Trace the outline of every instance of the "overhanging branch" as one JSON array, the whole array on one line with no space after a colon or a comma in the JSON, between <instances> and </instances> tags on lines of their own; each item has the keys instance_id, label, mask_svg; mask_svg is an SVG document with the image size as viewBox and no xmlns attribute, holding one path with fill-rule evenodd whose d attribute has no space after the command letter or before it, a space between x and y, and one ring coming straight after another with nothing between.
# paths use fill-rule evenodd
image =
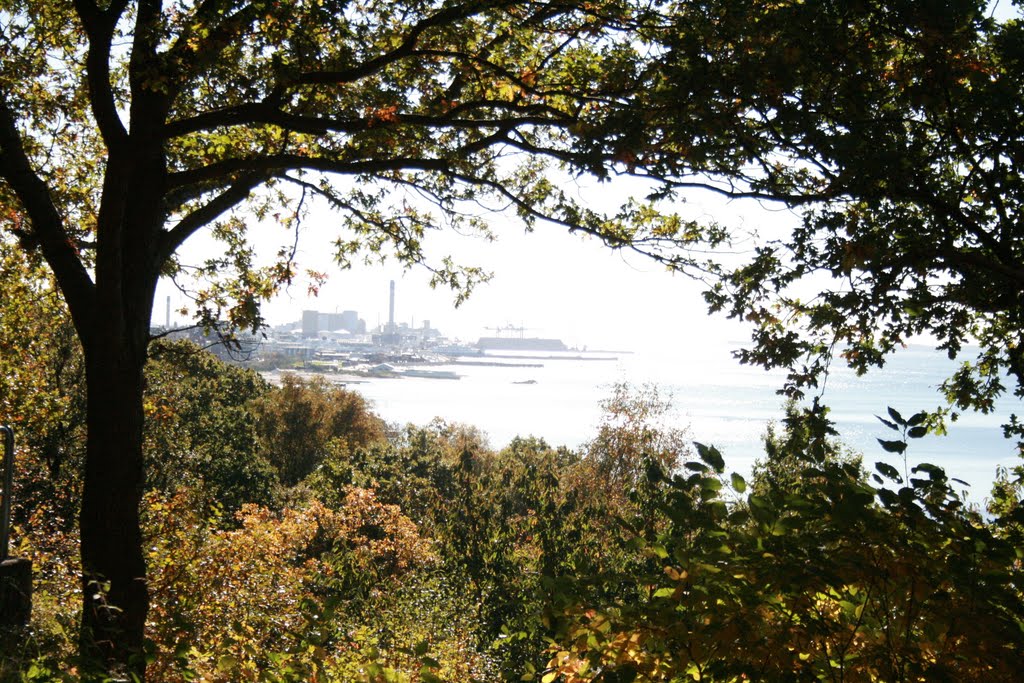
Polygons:
<instances>
[{"instance_id":1,"label":"overhanging branch","mask_svg":"<svg viewBox=\"0 0 1024 683\"><path fill-rule=\"evenodd\" d=\"M5 93L0 93L0 178L9 185L22 204L31 222L31 236L37 243L59 283L80 335L88 337L95 312L94 284L73 246L60 214L52 200L48 186L33 169L24 149Z\"/></svg>"},{"instance_id":2,"label":"overhanging branch","mask_svg":"<svg viewBox=\"0 0 1024 683\"><path fill-rule=\"evenodd\" d=\"M263 174L252 173L241 178L233 183L220 194L184 217L171 229L162 234L156 250L156 262L162 266L188 238L223 214L247 199L253 189L265 181L268 177Z\"/></svg>"},{"instance_id":3,"label":"overhanging branch","mask_svg":"<svg viewBox=\"0 0 1024 683\"><path fill-rule=\"evenodd\" d=\"M122 145L127 140L128 134L118 113L111 81L110 63L113 34L116 25L127 4L125 0L115 0L106 10L100 11L95 3L90 0L76 0L75 7L88 39L88 50L86 56L86 77L89 90L89 101L92 112L104 141L109 149Z\"/></svg>"},{"instance_id":4,"label":"overhanging branch","mask_svg":"<svg viewBox=\"0 0 1024 683\"><path fill-rule=\"evenodd\" d=\"M398 128L405 125L434 129L478 129L504 125L522 126L535 125L564 125L572 120L571 115L559 109L538 103L519 104L503 100L482 99L459 104L443 114L394 114L388 122L379 122L367 117L345 118L324 117L289 113L282 110L274 103L267 102L251 103L209 112L170 123L164 128L165 138L171 139L190 134L222 128L266 125L279 127L290 132L312 135L322 135L330 133L355 134L382 127ZM468 115L474 112L495 112L508 111L509 117L473 117Z\"/></svg>"},{"instance_id":5,"label":"overhanging branch","mask_svg":"<svg viewBox=\"0 0 1024 683\"><path fill-rule=\"evenodd\" d=\"M173 190L191 186L222 182L239 174L262 174L267 177L290 171L310 170L339 175L376 175L404 171L447 172L451 163L442 159L429 159L405 158L353 161L346 161L289 154L280 154L248 159L231 159L215 163L196 169L174 173L169 176L168 187Z\"/></svg>"}]
</instances>

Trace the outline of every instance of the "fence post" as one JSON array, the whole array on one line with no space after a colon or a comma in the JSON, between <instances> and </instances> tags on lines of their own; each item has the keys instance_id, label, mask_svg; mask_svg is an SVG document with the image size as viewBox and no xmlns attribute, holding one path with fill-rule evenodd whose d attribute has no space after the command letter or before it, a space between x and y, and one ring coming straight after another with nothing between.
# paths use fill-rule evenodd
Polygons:
<instances>
[{"instance_id":1,"label":"fence post","mask_svg":"<svg viewBox=\"0 0 1024 683\"><path fill-rule=\"evenodd\" d=\"M0 425L0 435L3 439L2 506L0 506L0 628L19 627L27 625L31 615L32 592L31 561L23 558L13 558L9 556L9 550L11 523L11 503L13 494L14 434L10 427Z\"/></svg>"}]
</instances>

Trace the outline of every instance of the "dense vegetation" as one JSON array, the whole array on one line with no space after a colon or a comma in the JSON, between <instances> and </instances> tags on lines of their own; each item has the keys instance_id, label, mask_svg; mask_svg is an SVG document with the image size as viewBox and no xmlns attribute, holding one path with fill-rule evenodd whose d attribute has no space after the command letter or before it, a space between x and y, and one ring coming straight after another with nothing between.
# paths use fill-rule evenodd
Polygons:
<instances>
[{"instance_id":1,"label":"dense vegetation","mask_svg":"<svg viewBox=\"0 0 1024 683\"><path fill-rule=\"evenodd\" d=\"M654 387L616 387L605 403L605 417L593 440L577 452L521 437L497 452L471 427L441 423L400 428L383 424L357 395L321 382L290 378L275 388L250 371L223 363L187 343L159 343L147 369L147 488L142 513L153 604L146 630L147 673L158 681L601 681L762 680L1011 681L1017 676L1024 642L1020 487L1005 478L997 485L987 512L964 505L940 469L919 464L905 481L902 464L851 455L838 442L823 411L789 405L786 420L765 435L765 455L750 481L727 471L723 456L665 422L669 405ZM78 558L76 510L82 444L80 415L81 365L76 347L57 344L67 320L42 273L5 249L2 276L20 296L3 298L0 325L5 378L13 378L0 413L24 434L16 492L16 551L35 567L35 606L30 627L4 637L0 681L73 681L88 673L76 647ZM893 409L885 418L895 432L885 448L898 452L923 434L924 413L905 418Z\"/></svg>"},{"instance_id":2,"label":"dense vegetation","mask_svg":"<svg viewBox=\"0 0 1024 683\"><path fill-rule=\"evenodd\" d=\"M19 524L40 567L50 617L33 643L63 667L60 640L78 640L78 672L93 680L161 675L238 678L252 668L306 678L424 668L418 675L631 679L772 677L999 678L1019 639L1016 483L1001 479L991 520L965 509L935 468L858 467L829 445L826 415L814 404L771 439L758 482L728 477L711 447L685 463L677 435L640 426L657 401L613 397L611 414L633 416L600 432L585 452L564 453L527 441L494 455L465 430L389 431L352 395L295 381L276 389L180 347L150 344L156 282L167 275L191 284L199 322L259 328L261 303L299 277L296 240L314 204L338 211L335 258L343 268L362 257L424 266L461 301L488 273L433 253L425 237L440 225L493 238L487 213L514 213L525 229L550 224L653 258L675 271L706 279L708 308L750 322L754 333L741 361L789 370L786 391L795 398L819 383L837 357L863 372L919 333L958 358L969 341L980 349L943 386L952 409L990 410L998 395L1024 395L1023 80L1024 22L994 19L982 0L836 0L825 3L711 0L0 0L0 245L3 249L2 414L25 436ZM697 190L791 208L800 226L777 239L749 241L745 230L686 213L679 202ZM627 178L637 195L608 208L587 205L562 180ZM942 428L942 412L905 418L892 411L885 453L906 453L908 440ZM248 233L284 230L283 246L269 263L260 261ZM181 247L202 231L219 245L204 263L182 263ZM273 599L253 600L243 578L264 579ZM81 610L67 607L70 575L77 573ZM493 483L507 479L529 493L498 494ZM1005 430L1024 444L1024 424L1012 416ZM404 662L390 661L404 640L414 640Z\"/></svg>"}]
</instances>

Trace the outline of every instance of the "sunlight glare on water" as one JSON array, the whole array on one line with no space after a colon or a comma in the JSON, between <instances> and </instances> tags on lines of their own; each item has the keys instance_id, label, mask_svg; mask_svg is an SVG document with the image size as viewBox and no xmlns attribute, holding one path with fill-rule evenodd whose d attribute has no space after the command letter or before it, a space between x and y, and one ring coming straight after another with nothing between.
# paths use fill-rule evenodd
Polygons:
<instances>
[{"instance_id":1,"label":"sunlight glare on water","mask_svg":"<svg viewBox=\"0 0 1024 683\"><path fill-rule=\"evenodd\" d=\"M581 446L594 435L601 417L600 403L610 395L613 383L654 384L673 400L672 424L688 430L693 440L715 445L724 453L728 467L746 474L763 451L761 443L768 423L781 419L783 400L776 392L782 381L782 373L740 366L731 355L731 348L723 346L694 353L650 351L614 354L615 360L510 360L544 367L432 366L455 371L462 377L458 381L414 378L372 380L351 386L372 401L377 411L390 422L424 424L437 417L482 428L494 448L502 448L515 435L543 437L550 445ZM903 460L882 451L876 440L897 438L875 418L891 406L908 416L920 410L934 409L943 402L936 389L953 365L940 354L926 347L911 346L894 356L885 368L859 377L843 366L834 367L823 396L844 442L864 455L867 467L882 459L903 470ZM1004 399L995 415L968 414L949 426L949 437L930 436L911 442L908 463L929 462L945 467L949 475L972 483L972 501L985 497L998 465L1012 466L1018 463L1012 443L1002 438L999 426L1017 402Z\"/></svg>"}]
</instances>

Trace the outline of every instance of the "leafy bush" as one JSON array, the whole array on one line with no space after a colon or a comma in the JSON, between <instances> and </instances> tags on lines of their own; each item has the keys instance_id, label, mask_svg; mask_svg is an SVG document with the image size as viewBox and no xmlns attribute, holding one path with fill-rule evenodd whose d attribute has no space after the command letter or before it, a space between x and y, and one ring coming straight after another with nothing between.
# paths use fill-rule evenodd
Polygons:
<instances>
[{"instance_id":1,"label":"leafy bush","mask_svg":"<svg viewBox=\"0 0 1024 683\"><path fill-rule=\"evenodd\" d=\"M194 496L187 489L169 498L151 497L147 508L152 605L148 634L155 648L151 674L160 681L194 680L223 681L304 680L317 676L330 676L333 669L364 668L380 659L359 651L371 652L372 634L336 618L336 606L363 592L353 589L353 576L364 576L362 589L372 585L380 592L400 583L406 573L434 562L429 544L396 508L378 503L370 491L351 489L341 510L333 511L316 502L301 510L285 510L279 513L247 504L237 514L239 528L223 529L216 511L203 513Z\"/></svg>"},{"instance_id":2,"label":"leafy bush","mask_svg":"<svg viewBox=\"0 0 1024 683\"><path fill-rule=\"evenodd\" d=\"M634 519L633 546L656 564L643 574L605 577L604 582L632 585L635 599L571 600L557 616L558 635L542 680L586 681L791 680L1014 681L1024 647L1024 604L1019 588L1022 577L1018 547L966 509L939 467L919 465L908 482L890 464L879 462L869 485L857 464L785 453L802 460L801 485L792 488L767 477L761 490L745 495L746 483L738 474L725 478L723 458L713 448L700 447L701 460L685 463L685 473L660 480L657 510L667 525L652 535L650 519Z\"/></svg>"},{"instance_id":3,"label":"leafy bush","mask_svg":"<svg viewBox=\"0 0 1024 683\"><path fill-rule=\"evenodd\" d=\"M279 483L277 473L260 450L253 404L274 390L257 373L227 364L188 341L154 343L147 369L146 430L147 485L169 494L186 485L203 495L207 504L215 501L230 514L248 502L271 507L276 503Z\"/></svg>"}]
</instances>

